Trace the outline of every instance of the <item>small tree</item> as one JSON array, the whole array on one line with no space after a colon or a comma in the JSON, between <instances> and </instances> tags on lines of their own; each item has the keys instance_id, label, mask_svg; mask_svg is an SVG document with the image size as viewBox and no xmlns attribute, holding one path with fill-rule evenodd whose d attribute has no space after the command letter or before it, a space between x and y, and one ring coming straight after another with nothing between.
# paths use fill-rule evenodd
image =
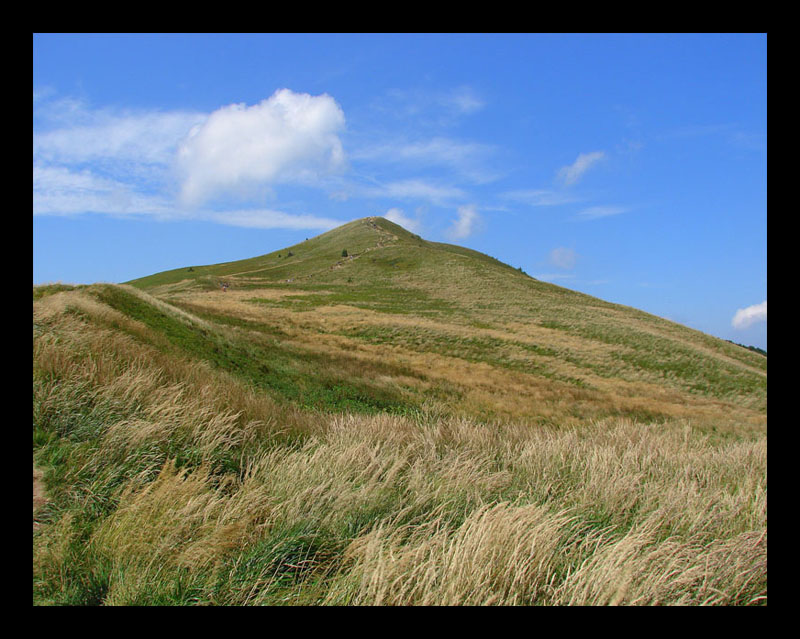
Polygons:
<instances>
[{"instance_id":1,"label":"small tree","mask_svg":"<svg viewBox=\"0 0 800 639\"><path fill-rule=\"evenodd\" d=\"M341 254L342 257L348 257L348 253L346 249L343 249L343 250Z\"/></svg>"}]
</instances>

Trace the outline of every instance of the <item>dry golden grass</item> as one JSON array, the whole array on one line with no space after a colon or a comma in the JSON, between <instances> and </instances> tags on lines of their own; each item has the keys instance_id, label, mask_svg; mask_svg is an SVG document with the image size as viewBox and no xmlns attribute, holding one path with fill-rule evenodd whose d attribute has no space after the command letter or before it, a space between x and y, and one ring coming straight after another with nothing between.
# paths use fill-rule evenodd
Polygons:
<instances>
[{"instance_id":1,"label":"dry golden grass","mask_svg":"<svg viewBox=\"0 0 800 639\"><path fill-rule=\"evenodd\" d=\"M698 424L711 424L727 430L763 428L767 421L763 411L751 408L747 402L721 400L680 390L663 384L612 358L613 354L631 350L622 345L612 345L530 323L524 324L513 322L493 328L478 328L460 323L380 312L343 305L328 305L301 312L263 306L248 300L255 298L279 299L288 295L303 295L300 290L259 289L255 291L232 291L226 292L183 292L179 299L193 307L257 322L268 321L279 326L292 344L305 347L314 352L352 356L366 360L393 361L416 372L419 376L390 379L386 382L427 389L430 385L420 381L420 376L456 386L464 396L457 409L466 415L491 415L511 419L540 419L597 417L607 414L641 413L662 416L667 419L695 419ZM518 352L514 354L521 365L544 366L554 375L582 381L584 389L536 374L416 349L413 345L396 343L374 344L345 336L349 330L366 330L371 327L419 332L421 341L432 334L444 339L485 338L545 347L563 355L555 356ZM617 376L599 375L594 368L613 366L621 370ZM578 367L563 356L577 354L590 365ZM609 309L595 309L596 314L613 315L615 323L624 317ZM755 371L738 361L737 366Z\"/></svg>"},{"instance_id":2,"label":"dry golden grass","mask_svg":"<svg viewBox=\"0 0 800 639\"><path fill-rule=\"evenodd\" d=\"M450 525L433 511L426 521L403 525L389 518L351 543L346 552L348 578L330 593L329 603L465 605L538 603L556 605L754 603L766 594L755 590L744 603L740 598L755 581L766 582L766 489L756 478L766 469L766 447L763 441L717 449L694 441L688 431L645 429L628 424L602 424L594 428L564 432L530 431L524 436L487 438L473 425L463 423L445 436L456 447L459 439L484 455L501 446L509 477L527 480L531 490L515 501L477 502L459 526ZM450 467L463 486L491 472L479 465L459 466L452 458ZM593 521L601 511L610 514L605 526Z\"/></svg>"},{"instance_id":3,"label":"dry golden grass","mask_svg":"<svg viewBox=\"0 0 800 639\"><path fill-rule=\"evenodd\" d=\"M370 344L337 333L358 323L407 326L408 319L351 308L300 313L254 306L231 292L192 297L192 303L254 319L268 311L284 319L287 339L312 353L351 354L355 362L388 359L425 375L400 380L421 390L444 380L464 391L457 407L435 400L410 416L315 413L280 404L236 376L161 348L158 332L107 307L81 290L47 296L34 304L34 421L49 437L39 453L42 464L63 464L61 475L50 469L58 511L34 536L34 593L52 603L154 604L158 603L412 605L746 605L766 603L766 416L745 406L681 393L638 379L619 384L594 376L595 389L572 388L522 372L389 344ZM600 416L605 410L655 407L665 419L645 421ZM503 328L487 329L487 336L537 340L545 333L531 326L526 333ZM162 302L161 309L191 326L203 320ZM464 326L418 323L444 335L464 335ZM705 432L710 425L738 436L720 439ZM205 323L234 337L243 332ZM496 420L476 417L490 408ZM581 349L580 340L559 346ZM532 418L550 417L549 426Z\"/></svg>"}]
</instances>

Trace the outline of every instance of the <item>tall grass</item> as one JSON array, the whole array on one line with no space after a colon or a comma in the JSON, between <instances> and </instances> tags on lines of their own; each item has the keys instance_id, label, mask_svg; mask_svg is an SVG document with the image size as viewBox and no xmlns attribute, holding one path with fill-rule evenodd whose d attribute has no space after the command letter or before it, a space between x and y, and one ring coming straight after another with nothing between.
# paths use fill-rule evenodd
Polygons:
<instances>
[{"instance_id":1,"label":"tall grass","mask_svg":"<svg viewBox=\"0 0 800 639\"><path fill-rule=\"evenodd\" d=\"M535 425L512 421L484 422L421 408L404 416L308 412L274 401L235 376L158 348L148 328L74 290L43 298L34 315L34 463L43 469L49 499L34 535L34 602L39 604L394 605L759 605L766 603L766 435L752 434L719 442L681 419L655 424L612 418L569 425Z\"/></svg>"}]
</instances>

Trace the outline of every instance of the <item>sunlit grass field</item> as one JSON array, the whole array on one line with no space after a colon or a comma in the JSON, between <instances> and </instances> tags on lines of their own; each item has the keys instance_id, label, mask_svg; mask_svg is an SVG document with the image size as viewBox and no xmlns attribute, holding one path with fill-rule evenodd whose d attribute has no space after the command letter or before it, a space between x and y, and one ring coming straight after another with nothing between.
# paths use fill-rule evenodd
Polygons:
<instances>
[{"instance_id":1,"label":"sunlit grass field","mask_svg":"<svg viewBox=\"0 0 800 639\"><path fill-rule=\"evenodd\" d=\"M427 242L380 218L366 218L276 253L225 265L193 266L120 285L34 287L33 466L42 473L48 502L34 514L34 605L766 605L766 357L656 317L532 279L518 270L467 249Z\"/></svg>"}]
</instances>

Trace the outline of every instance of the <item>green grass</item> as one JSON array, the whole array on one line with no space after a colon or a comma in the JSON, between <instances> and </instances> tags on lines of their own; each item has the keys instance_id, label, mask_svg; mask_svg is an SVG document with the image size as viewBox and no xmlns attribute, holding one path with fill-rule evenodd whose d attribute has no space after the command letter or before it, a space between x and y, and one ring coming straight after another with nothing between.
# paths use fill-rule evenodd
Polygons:
<instances>
[{"instance_id":1,"label":"green grass","mask_svg":"<svg viewBox=\"0 0 800 639\"><path fill-rule=\"evenodd\" d=\"M591 387L585 381L554 372L543 358L560 358L559 352L545 346L484 336L478 337L470 337L414 328L368 326L342 331L341 334L375 344L388 344L405 347L418 352L427 352L459 358L470 362L485 363L502 368L524 372L533 375L563 382L582 388Z\"/></svg>"},{"instance_id":2,"label":"green grass","mask_svg":"<svg viewBox=\"0 0 800 639\"><path fill-rule=\"evenodd\" d=\"M342 285L329 285L314 287L305 286L304 289L310 291L321 291L297 295L288 295L277 300L253 297L249 301L270 307L283 308L299 311L307 311L321 306L340 305L348 305L378 312L425 316L437 316L450 315L453 311L453 306L444 300L434 298L423 291L386 286L374 286L367 288Z\"/></svg>"},{"instance_id":3,"label":"green grass","mask_svg":"<svg viewBox=\"0 0 800 639\"><path fill-rule=\"evenodd\" d=\"M419 376L413 371L391 363L372 361L365 366L353 357L341 356L336 358L297 348L270 337L255 336L251 333L219 332L211 328L190 325L166 313L117 287L103 287L96 293L100 300L129 317L142 322L165 339L181 353L203 360L223 370L229 371L261 388L302 407L330 411L374 413L384 411L401 414L418 406L409 389L389 388L375 385L370 380L377 376L388 375Z\"/></svg>"},{"instance_id":4,"label":"green grass","mask_svg":"<svg viewBox=\"0 0 800 639\"><path fill-rule=\"evenodd\" d=\"M561 330L610 345L624 347L612 354L615 359L628 365L637 371L647 374L651 379L675 388L686 389L692 392L719 398L744 396L752 401L761 403L766 397L766 377L721 359L713 359L695 349L688 343L654 335L641 330L627 329L609 324L575 325L549 320L541 322L546 327ZM725 355L740 355L725 348ZM722 340L717 340L714 345L720 348Z\"/></svg>"}]
</instances>

